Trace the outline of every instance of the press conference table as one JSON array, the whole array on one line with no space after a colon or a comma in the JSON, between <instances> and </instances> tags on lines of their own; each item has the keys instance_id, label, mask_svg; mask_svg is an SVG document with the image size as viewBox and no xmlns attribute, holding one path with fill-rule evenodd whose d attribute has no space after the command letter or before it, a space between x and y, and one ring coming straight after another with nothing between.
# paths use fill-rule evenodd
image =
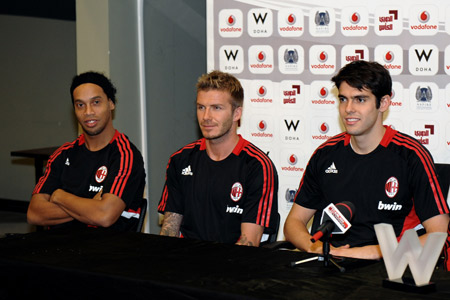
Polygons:
<instances>
[{"instance_id":1,"label":"press conference table","mask_svg":"<svg viewBox=\"0 0 450 300\"><path fill-rule=\"evenodd\" d=\"M109 230L92 228L73 232L50 230L26 234L19 234L0 239L0 299L11 299L30 297L41 299L224 299L394 299L450 299L450 274L438 268L433 275L432 281L436 282L436 292L423 295L382 288L382 280L387 277L384 265L381 261L348 260L340 263L347 269L343 274L333 266L325 267L322 262L313 261L293 268L289 263L312 256L302 252L240 246L173 238L141 233L122 233Z\"/></svg>"}]
</instances>

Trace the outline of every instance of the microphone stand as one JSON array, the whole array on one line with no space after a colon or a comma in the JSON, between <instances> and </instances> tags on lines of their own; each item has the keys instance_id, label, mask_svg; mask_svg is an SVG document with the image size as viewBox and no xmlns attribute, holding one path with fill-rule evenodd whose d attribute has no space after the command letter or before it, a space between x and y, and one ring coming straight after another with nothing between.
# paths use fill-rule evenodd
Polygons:
<instances>
[{"instance_id":1,"label":"microphone stand","mask_svg":"<svg viewBox=\"0 0 450 300\"><path fill-rule=\"evenodd\" d=\"M330 253L330 241L329 243L330 234L325 234L327 235L324 235L322 240L323 244L323 256L324 266L327 267L331 264L330 263L332 264L339 269L340 272L344 272L346 271L344 267L342 267L336 262L331 258Z\"/></svg>"}]
</instances>

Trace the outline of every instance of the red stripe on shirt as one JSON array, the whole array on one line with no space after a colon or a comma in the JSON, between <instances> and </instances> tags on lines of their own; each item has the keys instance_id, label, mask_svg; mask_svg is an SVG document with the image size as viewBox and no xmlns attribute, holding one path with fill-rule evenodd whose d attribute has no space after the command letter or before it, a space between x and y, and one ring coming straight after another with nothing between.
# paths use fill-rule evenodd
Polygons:
<instances>
[{"instance_id":1,"label":"red stripe on shirt","mask_svg":"<svg viewBox=\"0 0 450 300\"><path fill-rule=\"evenodd\" d=\"M33 195L39 193L48 177L50 175L52 167L52 164L54 161L62 152L63 151L74 147L75 144L80 140L81 136L74 140L76 141L66 143L64 144L55 151L49 158L47 162L46 168L44 173L39 180L34 189L32 193Z\"/></svg>"},{"instance_id":2,"label":"red stripe on shirt","mask_svg":"<svg viewBox=\"0 0 450 300\"><path fill-rule=\"evenodd\" d=\"M159 204L158 207L158 211L164 211L166 206L168 197L167 178L167 171L169 168L172 158L183 151L188 149L192 149L198 145L202 146L205 142L205 138L198 140L187 145L175 152L170 156L168 163L166 167L166 172L165 183L163 191L162 200Z\"/></svg>"},{"instance_id":3,"label":"red stripe on shirt","mask_svg":"<svg viewBox=\"0 0 450 300\"><path fill-rule=\"evenodd\" d=\"M271 212L272 205L273 201L274 185L274 174L273 169L274 167L270 159L259 149L252 144L248 142L244 145L243 150L251 156L256 158L261 163L263 170L264 177L264 181L262 193L259 203L256 224L266 227L269 227Z\"/></svg>"},{"instance_id":4,"label":"red stripe on shirt","mask_svg":"<svg viewBox=\"0 0 450 300\"><path fill-rule=\"evenodd\" d=\"M116 141L119 151L121 154L119 171L115 178L110 191L111 193L116 195L121 198L125 187L130 176L132 171L133 161L134 158L132 149L128 139L123 135L125 134L121 134L117 136Z\"/></svg>"},{"instance_id":5,"label":"red stripe on shirt","mask_svg":"<svg viewBox=\"0 0 450 300\"><path fill-rule=\"evenodd\" d=\"M433 161L431 157L428 152L424 150L418 141L410 137L404 135L398 132L392 140L393 143L407 148L414 151L421 161L429 180L430 185L433 192L433 195L440 214L449 213L449 210L446 203L446 199L444 197L441 189L437 179L437 175L435 170Z\"/></svg>"}]
</instances>

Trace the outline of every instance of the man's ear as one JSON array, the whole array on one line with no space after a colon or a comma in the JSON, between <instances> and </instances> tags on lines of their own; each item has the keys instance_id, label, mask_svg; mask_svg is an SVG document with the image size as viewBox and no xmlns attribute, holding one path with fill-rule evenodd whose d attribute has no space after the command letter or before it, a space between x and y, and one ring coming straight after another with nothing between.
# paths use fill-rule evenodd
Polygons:
<instances>
[{"instance_id":1,"label":"man's ear","mask_svg":"<svg viewBox=\"0 0 450 300\"><path fill-rule=\"evenodd\" d=\"M234 108L233 117L233 121L237 121L241 119L242 115L242 108L243 110L242 106L241 106Z\"/></svg>"},{"instance_id":2,"label":"man's ear","mask_svg":"<svg viewBox=\"0 0 450 300\"><path fill-rule=\"evenodd\" d=\"M382 97L380 101L380 109L379 107L380 112L384 112L387 111L391 103L391 99L390 95L386 95Z\"/></svg>"},{"instance_id":3,"label":"man's ear","mask_svg":"<svg viewBox=\"0 0 450 300\"><path fill-rule=\"evenodd\" d=\"M115 104L111 99L107 99L110 101L108 101L110 108L111 111L115 110Z\"/></svg>"}]
</instances>

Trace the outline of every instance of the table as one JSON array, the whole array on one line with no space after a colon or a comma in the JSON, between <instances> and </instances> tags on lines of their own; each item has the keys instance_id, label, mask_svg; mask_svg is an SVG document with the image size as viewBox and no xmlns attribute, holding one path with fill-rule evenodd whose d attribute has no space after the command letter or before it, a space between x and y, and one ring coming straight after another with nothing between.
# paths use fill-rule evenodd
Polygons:
<instances>
[{"instance_id":1,"label":"table","mask_svg":"<svg viewBox=\"0 0 450 300\"><path fill-rule=\"evenodd\" d=\"M436 282L437 291L426 295L408 293L384 288L381 281L387 277L383 262L351 259L340 263L348 270L342 274L335 267L327 267L316 261L291 268L290 263L312 255L302 252L249 247L167 237L149 234L130 232L126 233L103 229L90 228L72 232L53 230L16 235L0 239L0 299L11 297L15 299L29 297L40 299L180 299L363 299L450 299L450 274L440 269L433 274L432 281Z\"/></svg>"},{"instance_id":2,"label":"table","mask_svg":"<svg viewBox=\"0 0 450 300\"><path fill-rule=\"evenodd\" d=\"M41 148L31 149L25 150L11 151L11 156L25 157L34 159L35 171L35 182L37 183L42 175L43 175L43 167L44 161L48 160L49 156L59 147L54 146L52 147Z\"/></svg>"}]
</instances>

